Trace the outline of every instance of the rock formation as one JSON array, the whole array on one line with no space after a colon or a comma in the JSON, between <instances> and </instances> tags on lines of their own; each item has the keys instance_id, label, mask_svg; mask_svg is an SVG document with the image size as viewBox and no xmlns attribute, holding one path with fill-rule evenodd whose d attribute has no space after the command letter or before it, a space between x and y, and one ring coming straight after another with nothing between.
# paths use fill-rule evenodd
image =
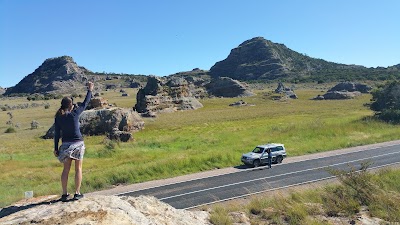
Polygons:
<instances>
[{"instance_id":1,"label":"rock formation","mask_svg":"<svg viewBox=\"0 0 400 225\"><path fill-rule=\"evenodd\" d=\"M356 91L352 92L342 91L330 91L321 96L321 95L316 96L313 100L335 100L348 99L352 99L356 97L361 95L361 92Z\"/></svg>"},{"instance_id":2,"label":"rock formation","mask_svg":"<svg viewBox=\"0 0 400 225\"><path fill-rule=\"evenodd\" d=\"M275 93L285 94L288 98L296 99L298 98L297 96L291 88L289 88L285 87L283 83L279 81L278 86L275 90Z\"/></svg>"},{"instance_id":3,"label":"rock formation","mask_svg":"<svg viewBox=\"0 0 400 225\"><path fill-rule=\"evenodd\" d=\"M5 89L1 87L0 88L0 95L4 94L6 90L7 89Z\"/></svg>"},{"instance_id":4,"label":"rock formation","mask_svg":"<svg viewBox=\"0 0 400 225\"><path fill-rule=\"evenodd\" d=\"M88 110L90 109L94 109L105 108L109 106L108 101L105 99L101 97L92 97L92 98L89 103L86 109Z\"/></svg>"},{"instance_id":5,"label":"rock formation","mask_svg":"<svg viewBox=\"0 0 400 225\"><path fill-rule=\"evenodd\" d=\"M328 92L323 95L319 95L313 98L313 100L331 100L350 99L354 98L364 93L368 93L372 88L366 85L357 83L349 82L343 82L336 85L332 88L327 91Z\"/></svg>"},{"instance_id":6,"label":"rock formation","mask_svg":"<svg viewBox=\"0 0 400 225\"><path fill-rule=\"evenodd\" d=\"M229 106L254 106L254 104L249 104L246 102L242 100L239 100L239 101L229 104Z\"/></svg>"},{"instance_id":7,"label":"rock formation","mask_svg":"<svg viewBox=\"0 0 400 225\"><path fill-rule=\"evenodd\" d=\"M16 206L2 209L0 213L0 224L95 224L99 225L120 224L161 225L162 224L187 225L206 225L211 224L209 221L209 214L204 211L189 211L180 209L176 209L169 205L160 201L154 197L147 196L131 197L107 196L96 195L83 198L78 201L60 202L53 200L46 200L26 205Z\"/></svg>"},{"instance_id":8,"label":"rock formation","mask_svg":"<svg viewBox=\"0 0 400 225\"><path fill-rule=\"evenodd\" d=\"M364 84L357 83L351 82L343 82L338 84L329 90L327 91L330 92L336 91L345 92L343 91L352 92L357 91L363 93L368 93L372 88Z\"/></svg>"},{"instance_id":9,"label":"rock formation","mask_svg":"<svg viewBox=\"0 0 400 225\"><path fill-rule=\"evenodd\" d=\"M145 87L140 89L137 94L137 102L134 107L136 111L144 115L148 115L150 113L154 113L170 111L185 110L190 110L197 109L203 107L201 103L197 99L193 97L189 87L188 83L184 78L174 77L166 80L152 76L150 76L147 83Z\"/></svg>"},{"instance_id":10,"label":"rock formation","mask_svg":"<svg viewBox=\"0 0 400 225\"><path fill-rule=\"evenodd\" d=\"M216 78L206 85L205 86L210 96L221 97L241 97L252 96L255 94L250 91L240 82L231 78L227 77L222 77L220 78Z\"/></svg>"},{"instance_id":11,"label":"rock formation","mask_svg":"<svg viewBox=\"0 0 400 225\"><path fill-rule=\"evenodd\" d=\"M107 134L111 139L115 139L123 141L128 141L133 138L131 132L140 130L144 128L144 122L139 115L131 109L115 108L111 108L97 109L87 110L82 113L79 120L80 124L80 129L83 135L100 135ZM42 138L49 139L54 138L54 124L47 132Z\"/></svg>"}]
</instances>

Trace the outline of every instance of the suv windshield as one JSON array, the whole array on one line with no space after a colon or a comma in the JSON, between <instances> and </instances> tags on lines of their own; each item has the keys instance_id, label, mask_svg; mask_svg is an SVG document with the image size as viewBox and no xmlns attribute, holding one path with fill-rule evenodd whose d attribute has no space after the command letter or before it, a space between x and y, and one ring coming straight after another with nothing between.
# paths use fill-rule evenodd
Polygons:
<instances>
[{"instance_id":1,"label":"suv windshield","mask_svg":"<svg viewBox=\"0 0 400 225\"><path fill-rule=\"evenodd\" d=\"M251 152L256 153L257 153L261 154L262 153L264 149L259 147L257 147Z\"/></svg>"}]
</instances>

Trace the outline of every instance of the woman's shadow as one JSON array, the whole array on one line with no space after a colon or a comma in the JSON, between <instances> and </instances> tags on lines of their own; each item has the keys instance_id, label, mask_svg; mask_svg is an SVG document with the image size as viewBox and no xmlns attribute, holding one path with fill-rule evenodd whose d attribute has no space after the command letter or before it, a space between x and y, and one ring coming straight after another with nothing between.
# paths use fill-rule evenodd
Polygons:
<instances>
[{"instance_id":1,"label":"woman's shadow","mask_svg":"<svg viewBox=\"0 0 400 225\"><path fill-rule=\"evenodd\" d=\"M59 199L57 199L48 201L44 201L21 206L11 206L4 208L0 210L0 218L2 218L10 215L17 212L31 208L42 205L48 205L53 204L59 202L61 202L61 198ZM65 201L62 202L64 202L75 201L73 200L75 199L69 199Z\"/></svg>"}]
</instances>

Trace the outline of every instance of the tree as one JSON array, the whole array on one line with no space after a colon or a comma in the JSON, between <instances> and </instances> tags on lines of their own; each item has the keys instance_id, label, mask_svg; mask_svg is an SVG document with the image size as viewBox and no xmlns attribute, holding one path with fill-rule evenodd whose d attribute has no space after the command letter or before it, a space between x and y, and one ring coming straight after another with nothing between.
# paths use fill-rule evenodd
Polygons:
<instances>
[{"instance_id":1,"label":"tree","mask_svg":"<svg viewBox=\"0 0 400 225\"><path fill-rule=\"evenodd\" d=\"M392 81L381 86L377 89L372 92L372 96L370 108L374 111L376 116L381 119L385 121L398 123L400 120L400 81Z\"/></svg>"}]
</instances>

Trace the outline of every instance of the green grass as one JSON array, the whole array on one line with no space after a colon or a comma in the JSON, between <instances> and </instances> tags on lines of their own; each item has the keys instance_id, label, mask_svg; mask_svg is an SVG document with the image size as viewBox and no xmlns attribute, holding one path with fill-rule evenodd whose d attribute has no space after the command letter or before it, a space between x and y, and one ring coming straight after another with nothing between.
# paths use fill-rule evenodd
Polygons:
<instances>
[{"instance_id":1,"label":"green grass","mask_svg":"<svg viewBox=\"0 0 400 225\"><path fill-rule=\"evenodd\" d=\"M258 91L256 96L244 98L217 98L200 100L204 107L199 110L161 114L156 118L145 118L145 129L134 134L134 142L111 144L106 142L103 136L85 137L86 150L84 163L82 192L87 192L108 188L118 184L134 183L203 171L240 165L240 154L250 151L255 145L270 142L280 142L285 144L289 157L355 146L400 139L400 127L366 118L373 114L364 104L369 102L371 95L365 95L353 100L329 101L314 101L309 99L321 93L320 90L303 89L295 91L300 99L281 101L272 101L267 91ZM22 198L24 191L33 190L35 195L59 194L61 188L59 182L62 166L53 155L53 141L40 139L51 125L60 100L49 100L49 110L42 107L11 111L14 117L12 122L21 124L20 128L16 128L17 133L3 133L9 127L5 123L8 119L7 112L0 112L0 131L0 171L0 207L5 206ZM122 97L120 92L108 91L101 96L122 107L133 107L136 101L136 89L125 89L131 96ZM241 99L256 106L246 107L231 107L227 105ZM14 104L28 102L23 99L0 99L0 104ZM39 128L32 130L29 125L33 119L39 122ZM69 187L73 187L72 171Z\"/></svg>"}]
</instances>

